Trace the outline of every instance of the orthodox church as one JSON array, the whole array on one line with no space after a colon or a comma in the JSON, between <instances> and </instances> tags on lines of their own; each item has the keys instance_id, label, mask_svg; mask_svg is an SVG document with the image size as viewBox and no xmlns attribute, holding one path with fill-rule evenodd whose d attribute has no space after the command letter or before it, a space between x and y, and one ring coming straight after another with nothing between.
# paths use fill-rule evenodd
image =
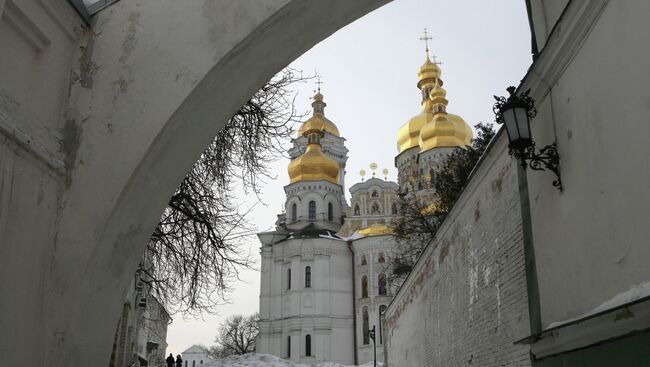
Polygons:
<instances>
[{"instance_id":1,"label":"orthodox church","mask_svg":"<svg viewBox=\"0 0 650 367\"><path fill-rule=\"evenodd\" d=\"M260 331L257 341L257 352L270 354L302 363L332 361L347 364L362 364L373 360L372 330L375 330L377 361L383 361L383 339L380 315L392 299L386 277L391 274L390 260L395 253L397 244L392 235L391 224L398 214L398 196L432 192L433 174L447 155L456 148L470 145L472 130L460 117L447 112L448 102L441 78L440 64L430 61L428 50L425 62L418 70L417 88L422 92L422 112L408 121L399 129L397 140L398 153L395 159L399 184L375 176L376 164L371 165L372 177L350 186L351 201L348 205L344 193L348 150L337 126L324 115L326 104L320 90L313 98L313 115L302 124L289 152L291 160L288 167L289 184L284 187L286 197L284 213L278 215L275 230L258 234L261 244Z\"/></svg>"}]
</instances>

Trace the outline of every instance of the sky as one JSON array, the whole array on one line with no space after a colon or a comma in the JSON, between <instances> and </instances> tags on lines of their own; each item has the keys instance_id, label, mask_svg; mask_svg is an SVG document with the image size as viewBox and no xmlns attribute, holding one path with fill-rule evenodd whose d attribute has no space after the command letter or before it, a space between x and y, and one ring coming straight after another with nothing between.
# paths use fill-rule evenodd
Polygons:
<instances>
[{"instance_id":1,"label":"sky","mask_svg":"<svg viewBox=\"0 0 650 367\"><path fill-rule=\"evenodd\" d=\"M377 175L384 168L389 168L389 180L396 180L394 158L397 153L396 138L399 127L420 112L420 93L416 86L416 72L425 60L425 45L419 40L425 27L433 38L429 43L430 52L441 62L442 75L449 102L447 111L460 116L472 126L480 122L493 122L493 95L505 95L507 85L518 85L532 62L530 50L530 32L523 0L396 0L349 25L318 44L288 66L312 75L315 69L322 78L321 92L327 105L325 115L337 125L349 151L345 191L360 179L359 171L367 168L372 161L378 164ZM212 345L220 322L234 314L252 314L258 310L260 273L253 270L242 272L242 281L234 284L229 303L217 308L218 315L204 315L202 319L183 319L182 315L176 315L168 330L168 352L178 354L194 344ZM271 171L278 177L264 184L260 203L255 205L250 218L259 231L272 229L284 203L283 185L288 184L287 158L271 164ZM314 83L297 86L296 108L300 111L311 111L310 100L316 87ZM251 237L245 248L259 261L259 241ZM256 203L242 194L241 201L251 206Z\"/></svg>"}]
</instances>

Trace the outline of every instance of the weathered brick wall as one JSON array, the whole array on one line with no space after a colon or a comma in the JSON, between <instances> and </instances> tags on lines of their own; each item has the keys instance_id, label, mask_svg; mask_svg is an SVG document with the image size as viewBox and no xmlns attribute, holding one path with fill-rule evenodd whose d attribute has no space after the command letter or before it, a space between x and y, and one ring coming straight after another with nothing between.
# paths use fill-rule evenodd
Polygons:
<instances>
[{"instance_id":1,"label":"weathered brick wall","mask_svg":"<svg viewBox=\"0 0 650 367\"><path fill-rule=\"evenodd\" d=\"M528 335L529 331L519 195L516 162L507 154L505 134L502 134L481 161L465 190L440 230L434 243L429 246L387 310L384 322L388 365L401 367L444 366L529 366L528 346L513 346L513 342Z\"/></svg>"}]
</instances>

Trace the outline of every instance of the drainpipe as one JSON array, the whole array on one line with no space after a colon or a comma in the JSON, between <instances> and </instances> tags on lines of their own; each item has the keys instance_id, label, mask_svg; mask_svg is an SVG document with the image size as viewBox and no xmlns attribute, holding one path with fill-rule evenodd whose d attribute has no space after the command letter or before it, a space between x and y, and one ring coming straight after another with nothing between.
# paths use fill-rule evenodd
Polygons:
<instances>
[{"instance_id":1,"label":"drainpipe","mask_svg":"<svg viewBox=\"0 0 650 367\"><path fill-rule=\"evenodd\" d=\"M352 276L353 305L353 336L354 358L354 364L358 366L357 345L357 328L356 305L356 285L355 264L354 253L352 249L352 240L347 241L348 248L351 254Z\"/></svg>"},{"instance_id":2,"label":"drainpipe","mask_svg":"<svg viewBox=\"0 0 650 367\"><path fill-rule=\"evenodd\" d=\"M531 334L536 334L542 331L541 312L541 306L534 248L531 212L527 176L526 171L518 160L517 162L518 178L521 210L523 238L524 262L525 275L526 279L529 316L529 321Z\"/></svg>"}]
</instances>

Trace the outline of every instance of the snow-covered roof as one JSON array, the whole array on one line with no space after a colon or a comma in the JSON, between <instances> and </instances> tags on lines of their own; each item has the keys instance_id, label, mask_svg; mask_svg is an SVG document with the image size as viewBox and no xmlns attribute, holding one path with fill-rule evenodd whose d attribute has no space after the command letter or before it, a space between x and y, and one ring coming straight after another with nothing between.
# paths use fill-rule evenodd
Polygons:
<instances>
[{"instance_id":1,"label":"snow-covered roof","mask_svg":"<svg viewBox=\"0 0 650 367\"><path fill-rule=\"evenodd\" d=\"M205 348L205 347L198 345L193 345L181 353L184 354L203 354L207 353L207 350Z\"/></svg>"}]
</instances>

